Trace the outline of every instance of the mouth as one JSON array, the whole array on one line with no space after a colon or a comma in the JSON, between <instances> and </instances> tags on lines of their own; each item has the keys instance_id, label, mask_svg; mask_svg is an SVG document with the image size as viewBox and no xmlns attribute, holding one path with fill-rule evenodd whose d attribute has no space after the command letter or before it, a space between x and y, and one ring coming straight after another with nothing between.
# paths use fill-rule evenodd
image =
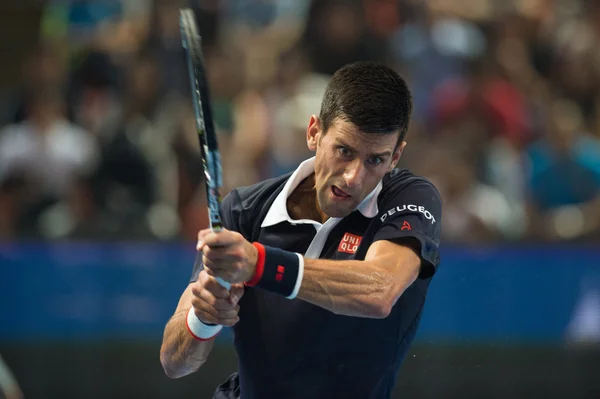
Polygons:
<instances>
[{"instance_id":1,"label":"mouth","mask_svg":"<svg viewBox=\"0 0 600 399\"><path fill-rule=\"evenodd\" d=\"M331 192L334 199L341 200L350 199L352 196L344 191L335 186L331 186Z\"/></svg>"}]
</instances>

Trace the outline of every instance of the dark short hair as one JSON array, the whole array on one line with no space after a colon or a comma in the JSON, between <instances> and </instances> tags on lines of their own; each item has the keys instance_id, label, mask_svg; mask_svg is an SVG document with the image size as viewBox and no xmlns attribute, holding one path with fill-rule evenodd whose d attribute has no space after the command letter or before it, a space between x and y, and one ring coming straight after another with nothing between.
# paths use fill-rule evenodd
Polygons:
<instances>
[{"instance_id":1,"label":"dark short hair","mask_svg":"<svg viewBox=\"0 0 600 399\"><path fill-rule=\"evenodd\" d=\"M322 102L319 118L325 133L337 117L351 123L365 133L399 133L398 144L404 139L408 129L412 107L412 97L406 82L393 69L377 63L361 61L349 64L337 70L328 83Z\"/></svg>"}]
</instances>

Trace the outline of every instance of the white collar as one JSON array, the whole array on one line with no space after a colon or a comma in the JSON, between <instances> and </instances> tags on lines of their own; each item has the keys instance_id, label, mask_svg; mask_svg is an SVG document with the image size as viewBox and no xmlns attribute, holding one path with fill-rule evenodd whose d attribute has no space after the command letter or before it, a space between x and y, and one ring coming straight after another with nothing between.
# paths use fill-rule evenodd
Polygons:
<instances>
[{"instance_id":1,"label":"white collar","mask_svg":"<svg viewBox=\"0 0 600 399\"><path fill-rule=\"evenodd\" d=\"M289 178L271 206L261 225L262 228L275 225L281 222L286 221L292 224L312 224L316 227L322 226L320 222L308 219L293 220L289 215L287 209L287 199L298 185L307 177L314 172L315 156L302 162ZM377 199L383 184L379 182L375 189L355 208L364 216L368 218L372 218L376 216L378 212Z\"/></svg>"}]
</instances>

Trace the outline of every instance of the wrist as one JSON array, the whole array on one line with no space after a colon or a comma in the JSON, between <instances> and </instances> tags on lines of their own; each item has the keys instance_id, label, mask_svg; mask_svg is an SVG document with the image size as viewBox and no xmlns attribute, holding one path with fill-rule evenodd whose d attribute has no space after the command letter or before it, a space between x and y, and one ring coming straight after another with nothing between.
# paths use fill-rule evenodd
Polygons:
<instances>
[{"instance_id":1,"label":"wrist","mask_svg":"<svg viewBox=\"0 0 600 399\"><path fill-rule=\"evenodd\" d=\"M250 280L245 283L246 286L254 286L258 284L262 278L264 271L265 260L266 254L264 246L256 242L252 243L252 245L255 250L257 254L255 262L254 272Z\"/></svg>"},{"instance_id":2,"label":"wrist","mask_svg":"<svg viewBox=\"0 0 600 399\"><path fill-rule=\"evenodd\" d=\"M222 329L222 325L215 325L207 324L201 321L195 314L193 306L188 310L186 318L186 326L188 331L192 336L195 340L202 341L207 341L215 337L219 334Z\"/></svg>"},{"instance_id":3,"label":"wrist","mask_svg":"<svg viewBox=\"0 0 600 399\"><path fill-rule=\"evenodd\" d=\"M257 249L258 255L254 275L249 281L244 284L247 286L257 286L269 291L277 293L289 299L295 298L299 290L303 278L304 266L304 260L301 254L282 250L277 248L262 245L256 242L251 244Z\"/></svg>"}]
</instances>

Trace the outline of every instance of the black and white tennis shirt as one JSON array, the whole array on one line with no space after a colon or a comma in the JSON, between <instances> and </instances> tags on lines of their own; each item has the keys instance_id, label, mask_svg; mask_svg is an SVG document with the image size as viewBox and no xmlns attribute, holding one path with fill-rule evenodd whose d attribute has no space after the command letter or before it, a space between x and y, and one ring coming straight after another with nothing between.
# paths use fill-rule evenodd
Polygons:
<instances>
[{"instance_id":1,"label":"black and white tennis shirt","mask_svg":"<svg viewBox=\"0 0 600 399\"><path fill-rule=\"evenodd\" d=\"M241 233L247 240L303 254L307 257L346 260L363 260L370 245L378 239L420 244L421 269L419 277L400 297L386 319L376 319L342 316L298 299L290 300L257 287L247 287L240 303L239 322L233 328L235 345L239 361L238 375L219 388L215 397L234 397L232 385L241 384L241 398L246 399L275 399L389 398L401 363L416 333L430 280L439 262L439 244L441 216L441 198L432 183L404 169L395 169L386 175L379 184L350 215L343 218L331 218L322 224L313 220L292 220L287 212L286 200L300 182L314 172L314 158L305 161L292 173L231 191L222 201L222 214L225 227ZM191 281L195 281L202 267L201 256L197 257Z\"/></svg>"}]
</instances>

